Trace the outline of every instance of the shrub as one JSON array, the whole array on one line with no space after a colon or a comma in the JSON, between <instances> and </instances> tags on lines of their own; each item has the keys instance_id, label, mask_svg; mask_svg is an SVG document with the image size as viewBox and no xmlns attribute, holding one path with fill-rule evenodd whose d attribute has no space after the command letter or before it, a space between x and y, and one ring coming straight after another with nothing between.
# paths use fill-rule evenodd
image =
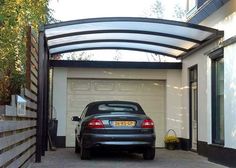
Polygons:
<instances>
[{"instance_id":1,"label":"shrub","mask_svg":"<svg viewBox=\"0 0 236 168\"><path fill-rule=\"evenodd\" d=\"M41 0L37 1L33 0L13 0L9 1L5 0L0 0L0 104L8 104L10 101L11 94L19 94L21 88L25 83L25 79L26 47L26 39L27 27L30 26L37 31L40 24L48 22L52 18L51 13L48 7L48 0Z\"/></svg>"}]
</instances>

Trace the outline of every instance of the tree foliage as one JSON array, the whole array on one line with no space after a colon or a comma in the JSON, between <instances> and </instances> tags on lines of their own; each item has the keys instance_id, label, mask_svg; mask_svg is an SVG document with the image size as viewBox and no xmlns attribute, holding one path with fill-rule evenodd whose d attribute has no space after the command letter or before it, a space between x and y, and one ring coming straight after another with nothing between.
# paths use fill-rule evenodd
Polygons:
<instances>
[{"instance_id":1,"label":"tree foliage","mask_svg":"<svg viewBox=\"0 0 236 168\"><path fill-rule=\"evenodd\" d=\"M115 61L119 61L121 59L122 53L120 50L115 50L115 55L113 57L114 62Z\"/></svg>"},{"instance_id":2,"label":"tree foliage","mask_svg":"<svg viewBox=\"0 0 236 168\"><path fill-rule=\"evenodd\" d=\"M181 7L179 4L175 4L174 9L174 13L173 18L175 18L175 20L184 21L186 20L186 10L185 10L182 8Z\"/></svg>"},{"instance_id":3,"label":"tree foliage","mask_svg":"<svg viewBox=\"0 0 236 168\"><path fill-rule=\"evenodd\" d=\"M94 54L89 52L83 51L79 52L76 52L68 53L66 59L68 60L72 60L81 61L84 60L82 61L87 61L91 60L91 58L93 55Z\"/></svg>"},{"instance_id":4,"label":"tree foliage","mask_svg":"<svg viewBox=\"0 0 236 168\"><path fill-rule=\"evenodd\" d=\"M166 16L166 12L164 16L165 9L163 5L161 0L156 0L152 6L150 12L149 11L149 16L159 19L164 19ZM175 4L173 10L172 19L174 20L181 21L185 21L186 19L186 10L183 9L179 4ZM152 54L148 55L147 58L149 61L162 62L166 62L166 56L158 54ZM151 60L150 61L149 55L151 58Z\"/></svg>"},{"instance_id":5,"label":"tree foliage","mask_svg":"<svg viewBox=\"0 0 236 168\"><path fill-rule=\"evenodd\" d=\"M21 87L24 83L25 71L26 47L26 37L27 27L30 26L37 31L40 24L48 22L51 18L50 11L48 7L48 0L0 0L0 103L4 103L9 102L10 95L13 94L19 93Z\"/></svg>"},{"instance_id":6,"label":"tree foliage","mask_svg":"<svg viewBox=\"0 0 236 168\"><path fill-rule=\"evenodd\" d=\"M150 16L156 18L163 18L164 8L161 2L162 1L156 0L152 7L151 6L151 11Z\"/></svg>"}]
</instances>

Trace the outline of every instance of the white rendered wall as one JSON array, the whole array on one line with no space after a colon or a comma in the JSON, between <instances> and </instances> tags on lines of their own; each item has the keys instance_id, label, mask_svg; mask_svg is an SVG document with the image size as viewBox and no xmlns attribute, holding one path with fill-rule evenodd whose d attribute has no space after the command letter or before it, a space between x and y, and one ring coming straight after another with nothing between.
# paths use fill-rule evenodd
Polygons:
<instances>
[{"instance_id":1,"label":"white rendered wall","mask_svg":"<svg viewBox=\"0 0 236 168\"><path fill-rule=\"evenodd\" d=\"M169 70L167 71L166 82L166 126L167 130L172 129L174 129L178 136L182 137L182 130L181 132L183 122L182 119L182 111L181 106L182 102L181 77L181 70Z\"/></svg>"},{"instance_id":2,"label":"white rendered wall","mask_svg":"<svg viewBox=\"0 0 236 168\"><path fill-rule=\"evenodd\" d=\"M80 78L99 79L155 79L157 80L162 79L166 79L166 70L138 69L114 69L106 68L108 69L103 68L99 69L101 68L68 68L68 78Z\"/></svg>"},{"instance_id":3,"label":"white rendered wall","mask_svg":"<svg viewBox=\"0 0 236 168\"><path fill-rule=\"evenodd\" d=\"M220 30L224 30L224 40L225 40L235 35L236 35L236 1L234 0L230 0L230 1L225 4L225 5L215 12L209 17L199 24L206 26L214 28Z\"/></svg>"},{"instance_id":4,"label":"white rendered wall","mask_svg":"<svg viewBox=\"0 0 236 168\"><path fill-rule=\"evenodd\" d=\"M57 136L65 136L66 130L66 115L67 103L66 99L67 95L67 69L65 68L55 68L53 74L53 106L54 110L56 113L56 117L58 121L58 125Z\"/></svg>"},{"instance_id":5,"label":"white rendered wall","mask_svg":"<svg viewBox=\"0 0 236 168\"><path fill-rule=\"evenodd\" d=\"M58 131L57 136L65 136L66 134L65 129L66 131L66 106L67 98L66 94L67 86L67 78L82 79L129 79L152 80L165 80L167 84L166 93L166 114L167 118L166 123L166 128L167 130L171 128L176 130L177 136L182 137L181 132L182 124L183 122L181 121L182 117L181 104L182 104L181 93L181 70L158 70L136 69L117 69L83 68L54 68L53 87L53 105L56 109L57 113L58 125Z\"/></svg>"},{"instance_id":6,"label":"white rendered wall","mask_svg":"<svg viewBox=\"0 0 236 168\"><path fill-rule=\"evenodd\" d=\"M225 130L225 147L231 148L235 148L236 150L236 44L225 47L224 52L224 64L225 62L224 71L224 92L225 96L224 100L224 104Z\"/></svg>"},{"instance_id":7,"label":"white rendered wall","mask_svg":"<svg viewBox=\"0 0 236 168\"><path fill-rule=\"evenodd\" d=\"M198 71L198 140L207 142L207 127L208 129L207 120L207 114L209 113L208 108L209 101L207 98L207 90L208 92L207 83L207 78L208 80L207 73L209 69L207 65L207 61L209 58L205 55L204 54L208 49L209 51L209 46L195 53L191 56L188 57L183 60L182 79L182 92L183 96L182 97L182 115L183 113L182 119L183 121L182 134L184 138L189 138L189 107L189 68L193 66L197 65Z\"/></svg>"},{"instance_id":8,"label":"white rendered wall","mask_svg":"<svg viewBox=\"0 0 236 168\"><path fill-rule=\"evenodd\" d=\"M232 44L224 48L224 79L224 90L225 98L224 102L225 122L225 147L232 148L236 148L236 91L236 44ZM236 0L231 0L225 4L225 5L215 12L209 17L202 22L201 25L212 27L220 30L224 30L224 36L223 40L226 40L236 35ZM208 143L211 143L211 127L211 114L210 114L207 121L209 126L208 129ZM209 91L208 94L208 101L211 100L211 94L210 90L212 86L208 83ZM210 72L208 73L208 82L212 81L211 80ZM209 107L207 111L211 111L211 107ZM208 66L210 66L210 61L208 61Z\"/></svg>"}]
</instances>

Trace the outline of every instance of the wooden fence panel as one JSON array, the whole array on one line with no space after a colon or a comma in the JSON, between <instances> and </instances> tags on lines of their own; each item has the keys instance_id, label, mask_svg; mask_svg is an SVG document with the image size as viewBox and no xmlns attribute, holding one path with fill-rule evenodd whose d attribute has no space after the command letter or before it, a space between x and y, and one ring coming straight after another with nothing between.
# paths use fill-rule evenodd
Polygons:
<instances>
[{"instance_id":1,"label":"wooden fence panel","mask_svg":"<svg viewBox=\"0 0 236 168\"><path fill-rule=\"evenodd\" d=\"M15 147L9 150L8 151L1 154L0 155L0 167L7 163L8 162L13 159L17 156L22 153L27 149L36 143L36 138L33 138L23 143L22 144Z\"/></svg>"},{"instance_id":2,"label":"wooden fence panel","mask_svg":"<svg viewBox=\"0 0 236 168\"><path fill-rule=\"evenodd\" d=\"M37 37L33 35L32 35L32 32L31 32L31 44L32 44L31 46L34 47L36 49L36 51L38 51L38 40L37 40ZM32 30L31 30L32 31Z\"/></svg>"},{"instance_id":3,"label":"wooden fence panel","mask_svg":"<svg viewBox=\"0 0 236 168\"><path fill-rule=\"evenodd\" d=\"M27 89L25 89L25 96L30 99L36 102L37 102L37 95L31 92Z\"/></svg>"},{"instance_id":4,"label":"wooden fence panel","mask_svg":"<svg viewBox=\"0 0 236 168\"><path fill-rule=\"evenodd\" d=\"M8 121L4 120L6 121L0 121L0 134L1 132L5 132L12 131L22 129L33 127L37 126L36 125L36 121L34 120L28 120L16 121L12 121L6 120Z\"/></svg>"},{"instance_id":5,"label":"wooden fence panel","mask_svg":"<svg viewBox=\"0 0 236 168\"><path fill-rule=\"evenodd\" d=\"M31 166L32 162L34 162L35 158L35 154L34 154L20 167L23 168L28 168L30 164ZM35 149L35 151L36 151L36 150Z\"/></svg>"},{"instance_id":6,"label":"wooden fence panel","mask_svg":"<svg viewBox=\"0 0 236 168\"><path fill-rule=\"evenodd\" d=\"M14 161L9 165L8 164L7 168L12 168L21 167L19 166L23 167L25 166L20 166L28 159L28 160L32 162L32 160L33 158L34 160L34 156L33 154L35 153L35 149L36 149L34 145L33 147L32 147L26 152L24 154ZM31 158L32 157L32 159L29 159L27 158Z\"/></svg>"},{"instance_id":7,"label":"wooden fence panel","mask_svg":"<svg viewBox=\"0 0 236 168\"><path fill-rule=\"evenodd\" d=\"M37 70L38 68L38 63L35 58L36 57L31 57L31 60L32 66L36 68Z\"/></svg>"},{"instance_id":8,"label":"wooden fence panel","mask_svg":"<svg viewBox=\"0 0 236 168\"><path fill-rule=\"evenodd\" d=\"M37 117L37 113L33 111L30 110L26 110L26 115L24 116L19 116L17 117L24 118L22 117L28 118L32 118L36 119Z\"/></svg>"},{"instance_id":9,"label":"wooden fence panel","mask_svg":"<svg viewBox=\"0 0 236 168\"><path fill-rule=\"evenodd\" d=\"M31 71L37 79L38 76L38 73L35 67L31 66Z\"/></svg>"},{"instance_id":10,"label":"wooden fence panel","mask_svg":"<svg viewBox=\"0 0 236 168\"><path fill-rule=\"evenodd\" d=\"M17 134L15 134L8 136L0 138L0 150L4 149L5 148L15 144L28 138L35 135L36 133L36 129L30 129L32 130L28 130Z\"/></svg>"},{"instance_id":11,"label":"wooden fence panel","mask_svg":"<svg viewBox=\"0 0 236 168\"><path fill-rule=\"evenodd\" d=\"M31 81L36 87L38 84L37 78L33 75L35 74L31 73Z\"/></svg>"},{"instance_id":12,"label":"wooden fence panel","mask_svg":"<svg viewBox=\"0 0 236 168\"><path fill-rule=\"evenodd\" d=\"M31 46L31 51L32 55L36 60L38 63L38 52L36 48L32 47Z\"/></svg>"},{"instance_id":13,"label":"wooden fence panel","mask_svg":"<svg viewBox=\"0 0 236 168\"><path fill-rule=\"evenodd\" d=\"M38 91L37 85L36 87L31 81L30 85L30 89L35 93L39 92Z\"/></svg>"},{"instance_id":14,"label":"wooden fence panel","mask_svg":"<svg viewBox=\"0 0 236 168\"><path fill-rule=\"evenodd\" d=\"M0 167L9 168L27 167L34 161L36 152L37 113L38 89L38 39L36 34L29 28L27 35L26 73L26 86L23 97L26 99L26 109L25 114L17 114L17 105L7 106L0 106Z\"/></svg>"},{"instance_id":15,"label":"wooden fence panel","mask_svg":"<svg viewBox=\"0 0 236 168\"><path fill-rule=\"evenodd\" d=\"M28 100L26 106L31 109L36 110L37 110L37 104L33 102L29 101Z\"/></svg>"}]
</instances>

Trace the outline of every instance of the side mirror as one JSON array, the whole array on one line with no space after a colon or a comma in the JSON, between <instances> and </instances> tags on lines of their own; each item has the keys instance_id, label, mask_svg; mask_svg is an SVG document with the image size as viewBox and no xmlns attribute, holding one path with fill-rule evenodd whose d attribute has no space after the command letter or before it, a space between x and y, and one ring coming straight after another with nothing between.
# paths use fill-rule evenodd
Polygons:
<instances>
[{"instance_id":1,"label":"side mirror","mask_svg":"<svg viewBox=\"0 0 236 168\"><path fill-rule=\"evenodd\" d=\"M72 116L71 120L74 121L81 121L81 119L77 116Z\"/></svg>"}]
</instances>

